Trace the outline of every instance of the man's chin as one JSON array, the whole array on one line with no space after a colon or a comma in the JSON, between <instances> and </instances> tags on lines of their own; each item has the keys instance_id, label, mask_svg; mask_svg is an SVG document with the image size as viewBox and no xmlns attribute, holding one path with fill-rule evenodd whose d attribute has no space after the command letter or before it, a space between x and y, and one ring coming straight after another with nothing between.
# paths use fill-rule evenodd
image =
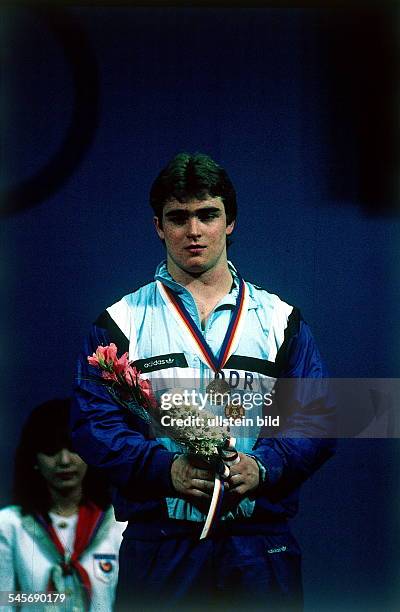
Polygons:
<instances>
[{"instance_id":1,"label":"man's chin","mask_svg":"<svg viewBox=\"0 0 400 612\"><path fill-rule=\"evenodd\" d=\"M189 267L189 266L184 269L186 273L187 273L193 276L199 276L205 272L209 269L207 266L199 264L195 265L193 265Z\"/></svg>"},{"instance_id":2,"label":"man's chin","mask_svg":"<svg viewBox=\"0 0 400 612\"><path fill-rule=\"evenodd\" d=\"M193 274L200 274L203 272L207 271L210 267L208 264L199 258L193 258L190 262L186 261L181 267L181 269L188 273Z\"/></svg>"},{"instance_id":3,"label":"man's chin","mask_svg":"<svg viewBox=\"0 0 400 612\"><path fill-rule=\"evenodd\" d=\"M171 265L170 273L172 268L176 268L178 275L180 270L180 272L191 276L196 277L200 276L211 269L214 266L209 261L207 262L201 257L192 258L183 260L171 260L173 267Z\"/></svg>"}]
</instances>

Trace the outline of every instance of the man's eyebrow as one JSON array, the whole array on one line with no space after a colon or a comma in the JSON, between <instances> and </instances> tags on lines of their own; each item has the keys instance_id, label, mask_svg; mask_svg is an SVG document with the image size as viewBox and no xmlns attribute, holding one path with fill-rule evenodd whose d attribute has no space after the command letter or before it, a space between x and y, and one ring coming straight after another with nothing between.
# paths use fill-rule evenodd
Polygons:
<instances>
[{"instance_id":1,"label":"man's eyebrow","mask_svg":"<svg viewBox=\"0 0 400 612\"><path fill-rule=\"evenodd\" d=\"M192 213L185 209L172 209L165 213L165 216L168 217L179 215L197 215L198 213L205 212L221 212L221 209L217 207L211 206L205 206L196 210Z\"/></svg>"},{"instance_id":2,"label":"man's eyebrow","mask_svg":"<svg viewBox=\"0 0 400 612\"><path fill-rule=\"evenodd\" d=\"M217 207L211 206L206 206L200 208L195 211L196 213L205 211L206 212L221 212L221 209Z\"/></svg>"}]
</instances>

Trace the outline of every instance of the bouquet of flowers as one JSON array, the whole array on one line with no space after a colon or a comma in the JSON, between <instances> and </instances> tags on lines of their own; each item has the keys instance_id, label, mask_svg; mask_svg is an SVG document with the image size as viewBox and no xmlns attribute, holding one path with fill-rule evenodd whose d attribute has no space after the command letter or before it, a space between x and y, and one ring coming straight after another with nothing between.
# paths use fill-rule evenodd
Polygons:
<instances>
[{"instance_id":1,"label":"bouquet of flowers","mask_svg":"<svg viewBox=\"0 0 400 612\"><path fill-rule=\"evenodd\" d=\"M201 417L199 420L199 410L189 402L182 402L176 403L172 400L168 413L171 424L166 428L161 429L162 434L166 432L174 440L185 447L192 454L199 456L207 462L215 464L230 437L229 431L226 427L222 427L210 424L214 420L214 415L203 408L201 411ZM179 398L182 397L180 390L175 390L175 393L170 394ZM190 423L189 425L182 425L183 422Z\"/></svg>"},{"instance_id":2,"label":"bouquet of flowers","mask_svg":"<svg viewBox=\"0 0 400 612\"><path fill-rule=\"evenodd\" d=\"M117 347L113 342L108 346L98 346L95 353L87 358L88 364L100 369L102 378L110 393L119 403L130 408L137 414L150 424L153 413L156 415L157 403L152 390L150 382L146 379L140 378L140 373L136 368L132 366L128 359L128 353L124 353L119 359L117 355Z\"/></svg>"},{"instance_id":3,"label":"bouquet of flowers","mask_svg":"<svg viewBox=\"0 0 400 612\"><path fill-rule=\"evenodd\" d=\"M203 531L200 538L206 537L217 516L222 501L223 489L221 479L229 477L229 466L239 460L238 454L234 447L235 439L230 436L226 428L208 424L213 415L202 409L202 418L200 423L196 418L199 414L198 409L189 404L171 404L169 411L172 424L191 417L192 425L181 426L173 425L164 428L161 423L162 411L154 395L150 381L140 376L140 372L129 362L128 353L124 353L121 357L117 356L118 348L113 342L108 346L98 346L95 353L87 358L89 364L100 369L103 382L116 401L126 407L138 416L154 426L156 430L160 431L180 444L191 454L195 454L212 465L215 471L214 491Z\"/></svg>"}]
</instances>

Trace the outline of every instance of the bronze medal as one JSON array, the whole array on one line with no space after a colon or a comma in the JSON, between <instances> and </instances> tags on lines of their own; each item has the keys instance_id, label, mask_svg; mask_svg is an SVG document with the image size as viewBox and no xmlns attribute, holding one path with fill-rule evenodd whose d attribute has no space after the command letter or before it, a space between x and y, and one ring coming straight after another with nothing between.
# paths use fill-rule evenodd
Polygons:
<instances>
[{"instance_id":1,"label":"bronze medal","mask_svg":"<svg viewBox=\"0 0 400 612\"><path fill-rule=\"evenodd\" d=\"M227 405L224 410L225 415L227 418L231 417L234 419L243 417L245 415L245 411L242 405L231 404L227 404Z\"/></svg>"},{"instance_id":2,"label":"bronze medal","mask_svg":"<svg viewBox=\"0 0 400 612\"><path fill-rule=\"evenodd\" d=\"M229 384L225 380L221 378L215 378L207 385L206 390L207 393L210 397L210 402L218 405L222 405L229 400L230 388Z\"/></svg>"}]
</instances>

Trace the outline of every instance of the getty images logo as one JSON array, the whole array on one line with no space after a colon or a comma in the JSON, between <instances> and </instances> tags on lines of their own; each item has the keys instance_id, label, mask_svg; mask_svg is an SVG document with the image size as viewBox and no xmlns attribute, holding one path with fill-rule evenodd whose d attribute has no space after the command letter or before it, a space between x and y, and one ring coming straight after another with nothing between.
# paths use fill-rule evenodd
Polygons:
<instances>
[{"instance_id":1,"label":"getty images logo","mask_svg":"<svg viewBox=\"0 0 400 612\"><path fill-rule=\"evenodd\" d=\"M172 358L167 358L169 359L158 359L144 363L144 368L155 367L155 366L166 365L172 365L176 359Z\"/></svg>"}]
</instances>

